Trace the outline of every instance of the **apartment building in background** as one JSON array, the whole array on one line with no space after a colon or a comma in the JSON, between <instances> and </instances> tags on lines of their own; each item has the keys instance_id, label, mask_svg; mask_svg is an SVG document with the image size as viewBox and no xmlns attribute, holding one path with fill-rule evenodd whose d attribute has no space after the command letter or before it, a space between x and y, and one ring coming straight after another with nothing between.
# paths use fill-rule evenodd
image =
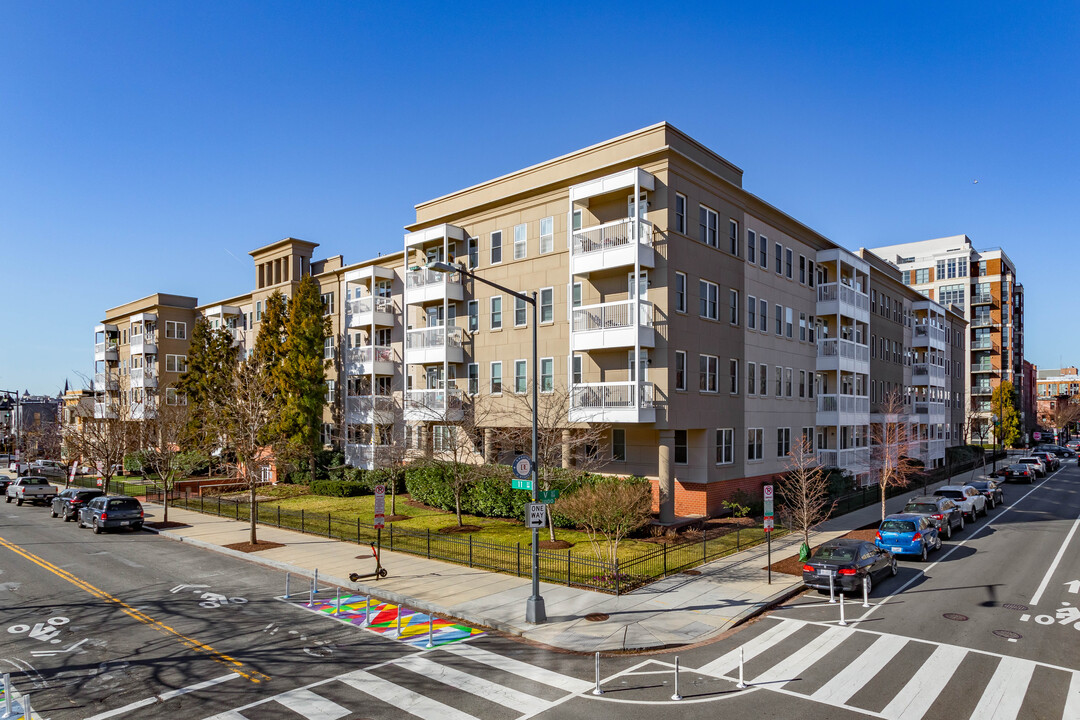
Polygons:
<instances>
[{"instance_id":1,"label":"apartment building in background","mask_svg":"<svg viewBox=\"0 0 1080 720\"><path fill-rule=\"evenodd\" d=\"M650 477L661 517L716 514L738 489L757 497L762 485L787 469L791 447L804 437L824 464L844 468L861 481L872 476L872 424L885 418L880 404L895 391L903 400L903 421L911 425L909 454L932 466L943 463L945 446L962 442L967 326L962 314L905 286L897 268L866 250L851 253L743 188L743 171L667 123L661 123L420 204L401 244L367 261L347 265L341 255L313 261L314 243L288 238L252 252L256 287L247 294L199 306L195 299L160 295L108 313L95 347L119 362L137 315L154 314L159 338L163 322L201 316L231 329L238 344L249 353L270 293L290 294L305 273L317 278L334 331L326 340L327 390L324 442L342 448L350 466L377 467L406 451L410 457L445 453L466 417L471 417L472 460L503 461L524 448L498 446L495 428L521 421L531 387L533 330L538 339L537 370L541 406L563 406L566 434L587 426L603 428L604 443L585 451L604 455L607 473ZM528 304L459 272L441 273L427 265L444 261L506 288L537 297L537 325Z\"/></svg>"},{"instance_id":2,"label":"apartment building in background","mask_svg":"<svg viewBox=\"0 0 1080 720\"><path fill-rule=\"evenodd\" d=\"M993 390L1004 381L1012 382L1019 396L1021 413L1031 403L1023 394L1024 331L1023 314L1023 285L1018 281L1016 266L1002 249L976 250L966 234L877 248L873 251L901 269L904 283L943 305L954 304L964 312L969 325L965 366L969 381L968 394L969 434L975 439L992 437L990 403ZM1022 426L1029 421L1024 416Z\"/></svg>"},{"instance_id":3,"label":"apartment building in background","mask_svg":"<svg viewBox=\"0 0 1080 720\"><path fill-rule=\"evenodd\" d=\"M1072 367L1035 369L1036 396L1038 425L1045 430L1056 429L1061 416L1059 405L1080 403L1080 368Z\"/></svg>"}]
</instances>

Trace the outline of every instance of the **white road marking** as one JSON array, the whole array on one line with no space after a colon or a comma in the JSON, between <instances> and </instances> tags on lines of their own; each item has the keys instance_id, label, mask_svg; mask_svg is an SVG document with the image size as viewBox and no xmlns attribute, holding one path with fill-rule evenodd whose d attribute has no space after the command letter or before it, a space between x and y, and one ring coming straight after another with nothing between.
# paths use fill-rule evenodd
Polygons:
<instances>
[{"instance_id":1,"label":"white road marking","mask_svg":"<svg viewBox=\"0 0 1080 720\"><path fill-rule=\"evenodd\" d=\"M309 720L338 720L351 714L351 711L309 690L303 689L298 689L278 695L273 699L277 702Z\"/></svg>"},{"instance_id":2,"label":"white road marking","mask_svg":"<svg viewBox=\"0 0 1080 720\"><path fill-rule=\"evenodd\" d=\"M784 621L755 637L742 646L744 661L748 661L779 643L807 624L803 621L783 619ZM697 672L719 677L725 676L737 670L740 659L739 647L699 668Z\"/></svg>"},{"instance_id":3,"label":"white road marking","mask_svg":"<svg viewBox=\"0 0 1080 720\"><path fill-rule=\"evenodd\" d=\"M240 677L237 673L231 672L226 675L189 686L144 699L128 705L93 716L86 720L101 720L130 712L139 708L165 701L195 691L207 688Z\"/></svg>"},{"instance_id":4,"label":"white road marking","mask_svg":"<svg viewBox=\"0 0 1080 720\"><path fill-rule=\"evenodd\" d=\"M428 660L423 657L414 656L403 659L396 664L412 671L426 678L492 701L523 713L534 709L538 701L535 697L501 685L486 679Z\"/></svg>"},{"instance_id":5,"label":"white road marking","mask_svg":"<svg viewBox=\"0 0 1080 720\"><path fill-rule=\"evenodd\" d=\"M967 653L965 649L953 646L939 645L904 687L882 711L882 716L895 720L919 720L933 704L943 689L947 685L959 664Z\"/></svg>"},{"instance_id":6,"label":"white road marking","mask_svg":"<svg viewBox=\"0 0 1080 720\"><path fill-rule=\"evenodd\" d=\"M1058 551L1031 600L1029 605L1037 605L1041 598L1053 574L1061 560L1080 523L1080 516L1078 516L1060 547Z\"/></svg>"},{"instance_id":7,"label":"white road marking","mask_svg":"<svg viewBox=\"0 0 1080 720\"><path fill-rule=\"evenodd\" d=\"M810 696L812 700L832 705L843 705L891 661L908 642L907 637L882 635L878 637L864 652L817 691Z\"/></svg>"},{"instance_id":8,"label":"white road marking","mask_svg":"<svg viewBox=\"0 0 1080 720\"><path fill-rule=\"evenodd\" d=\"M456 643L440 648L444 651L503 670L528 679L573 693L577 693L592 688L593 683L549 670L545 668L487 651L465 643Z\"/></svg>"},{"instance_id":9,"label":"white road marking","mask_svg":"<svg viewBox=\"0 0 1080 720\"><path fill-rule=\"evenodd\" d=\"M782 685L799 678L800 674L835 648L844 640L851 636L851 631L847 628L835 626L828 628L822 633L773 667L752 679L749 683L757 685L766 682Z\"/></svg>"},{"instance_id":10,"label":"white road marking","mask_svg":"<svg viewBox=\"0 0 1080 720\"><path fill-rule=\"evenodd\" d=\"M341 676L336 679L388 704L396 707L426 720L476 720L474 717L449 706L362 670L356 670Z\"/></svg>"},{"instance_id":11,"label":"white road marking","mask_svg":"<svg viewBox=\"0 0 1080 720\"><path fill-rule=\"evenodd\" d=\"M1015 658L1002 658L971 717L989 720L1015 720L1023 702L1027 689L1036 666L1032 662Z\"/></svg>"},{"instance_id":12,"label":"white road marking","mask_svg":"<svg viewBox=\"0 0 1080 720\"><path fill-rule=\"evenodd\" d=\"M1074 672L1071 679L1062 716L1064 718L1073 718L1080 717L1080 672Z\"/></svg>"}]
</instances>

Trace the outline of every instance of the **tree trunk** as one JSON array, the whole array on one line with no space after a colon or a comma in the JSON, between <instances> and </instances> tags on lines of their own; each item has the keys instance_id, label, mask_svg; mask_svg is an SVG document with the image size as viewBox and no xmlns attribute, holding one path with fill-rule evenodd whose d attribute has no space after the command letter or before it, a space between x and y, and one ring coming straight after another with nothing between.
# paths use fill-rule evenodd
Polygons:
<instances>
[{"instance_id":1,"label":"tree trunk","mask_svg":"<svg viewBox=\"0 0 1080 720\"><path fill-rule=\"evenodd\" d=\"M164 508L163 515L163 520L167 525L168 521L169 497L169 486L167 483L163 482L162 486L163 490L163 504Z\"/></svg>"},{"instance_id":2,"label":"tree trunk","mask_svg":"<svg viewBox=\"0 0 1080 720\"><path fill-rule=\"evenodd\" d=\"M250 532L250 543L254 545L258 543L256 527L257 514L255 501L256 491L256 485L254 481L250 481L249 486L250 493L249 498Z\"/></svg>"},{"instance_id":3,"label":"tree trunk","mask_svg":"<svg viewBox=\"0 0 1080 720\"><path fill-rule=\"evenodd\" d=\"M881 480L880 488L881 520L884 521L886 516L886 488L887 484L884 474Z\"/></svg>"},{"instance_id":4,"label":"tree trunk","mask_svg":"<svg viewBox=\"0 0 1080 720\"><path fill-rule=\"evenodd\" d=\"M461 491L460 487L455 487L455 508L458 526L461 527L463 524L462 518L461 503Z\"/></svg>"},{"instance_id":5,"label":"tree trunk","mask_svg":"<svg viewBox=\"0 0 1080 720\"><path fill-rule=\"evenodd\" d=\"M314 450L312 450L310 454L309 460L310 468L310 483L314 483L316 479L315 456Z\"/></svg>"}]
</instances>

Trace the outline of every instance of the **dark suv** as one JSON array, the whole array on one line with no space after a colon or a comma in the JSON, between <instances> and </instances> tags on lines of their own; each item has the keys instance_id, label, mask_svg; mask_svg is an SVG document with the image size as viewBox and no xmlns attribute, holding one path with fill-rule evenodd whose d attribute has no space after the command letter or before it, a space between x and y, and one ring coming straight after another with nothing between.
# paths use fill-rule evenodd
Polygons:
<instances>
[{"instance_id":1,"label":"dark suv","mask_svg":"<svg viewBox=\"0 0 1080 720\"><path fill-rule=\"evenodd\" d=\"M122 496L103 496L92 499L79 510L78 517L79 527L92 527L96 534L100 534L103 529L123 527L129 527L134 530L140 530L143 524L144 514L143 509L139 501L135 498Z\"/></svg>"},{"instance_id":2,"label":"dark suv","mask_svg":"<svg viewBox=\"0 0 1080 720\"><path fill-rule=\"evenodd\" d=\"M949 497L931 496L918 496L910 499L903 509L903 513L924 515L928 516L937 526L946 539L951 539L954 527L959 530L963 530L965 522L962 510Z\"/></svg>"},{"instance_id":3,"label":"dark suv","mask_svg":"<svg viewBox=\"0 0 1080 720\"><path fill-rule=\"evenodd\" d=\"M52 502L51 517L63 517L65 522L77 519L79 509L91 500L104 494L101 490L78 488L69 488L62 491Z\"/></svg>"},{"instance_id":4,"label":"dark suv","mask_svg":"<svg viewBox=\"0 0 1080 720\"><path fill-rule=\"evenodd\" d=\"M1040 452L1048 452L1053 454L1059 458L1072 458L1077 456L1076 452L1066 447L1050 444L1042 444L1035 447L1033 451Z\"/></svg>"}]
</instances>

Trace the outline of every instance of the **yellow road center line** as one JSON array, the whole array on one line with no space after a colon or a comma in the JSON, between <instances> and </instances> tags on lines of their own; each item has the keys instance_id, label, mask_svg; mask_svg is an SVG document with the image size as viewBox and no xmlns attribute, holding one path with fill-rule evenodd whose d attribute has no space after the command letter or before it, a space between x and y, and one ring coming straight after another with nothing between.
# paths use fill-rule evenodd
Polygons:
<instances>
[{"instance_id":1,"label":"yellow road center line","mask_svg":"<svg viewBox=\"0 0 1080 720\"><path fill-rule=\"evenodd\" d=\"M256 683L271 679L266 674L252 670L242 671L243 663L175 630L115 597L36 555L0 537L0 545L82 589L95 597L118 606L122 612L134 619L153 628L164 635L173 637L187 647L206 654L215 661L224 665L237 674Z\"/></svg>"}]
</instances>

